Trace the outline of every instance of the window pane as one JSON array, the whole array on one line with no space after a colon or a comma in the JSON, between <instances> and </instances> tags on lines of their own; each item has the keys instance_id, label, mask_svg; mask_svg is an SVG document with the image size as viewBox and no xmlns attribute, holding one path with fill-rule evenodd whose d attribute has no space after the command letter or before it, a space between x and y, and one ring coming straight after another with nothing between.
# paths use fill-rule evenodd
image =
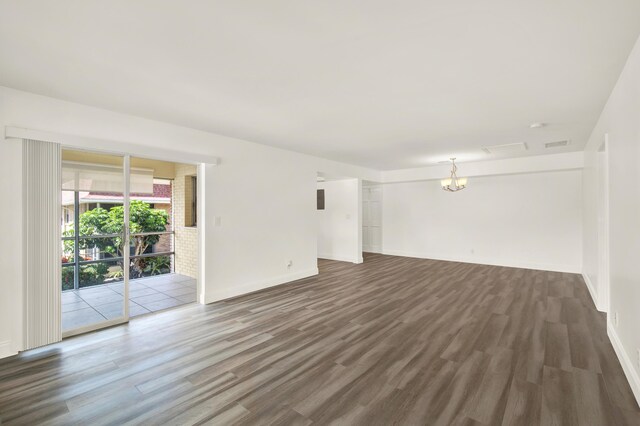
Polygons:
<instances>
[{"instance_id":1,"label":"window pane","mask_svg":"<svg viewBox=\"0 0 640 426\"><path fill-rule=\"evenodd\" d=\"M79 236L88 236L122 234L124 227L124 209L122 203L122 194L116 194L111 195L105 194L100 194L84 193L80 192L79 217ZM87 202L87 197L92 195L103 197L111 197L110 202L96 203Z\"/></svg>"},{"instance_id":2,"label":"window pane","mask_svg":"<svg viewBox=\"0 0 640 426\"><path fill-rule=\"evenodd\" d=\"M158 238L151 247L151 250L147 250L147 253L165 253L173 251L172 243L173 239L173 234L163 234L158 236Z\"/></svg>"},{"instance_id":3,"label":"window pane","mask_svg":"<svg viewBox=\"0 0 640 426\"><path fill-rule=\"evenodd\" d=\"M130 275L131 279L140 278L171 273L172 255L166 255L164 256L157 256L131 259L130 270Z\"/></svg>"},{"instance_id":4,"label":"window pane","mask_svg":"<svg viewBox=\"0 0 640 426\"><path fill-rule=\"evenodd\" d=\"M193 226L197 226L197 177L193 175L192 180L192 213L191 211L192 217L192 222Z\"/></svg>"},{"instance_id":5,"label":"window pane","mask_svg":"<svg viewBox=\"0 0 640 426\"><path fill-rule=\"evenodd\" d=\"M79 243L80 253L79 251L80 261L87 261L105 259L124 257L122 245L122 239L120 236L116 237L111 237L93 236L89 238L85 237L80 238Z\"/></svg>"},{"instance_id":6,"label":"window pane","mask_svg":"<svg viewBox=\"0 0 640 426\"><path fill-rule=\"evenodd\" d=\"M62 266L61 272L62 284L62 290L69 290L74 288L74 266Z\"/></svg>"},{"instance_id":7,"label":"window pane","mask_svg":"<svg viewBox=\"0 0 640 426\"><path fill-rule=\"evenodd\" d=\"M197 183L196 176L185 176L183 181L185 186L176 187L176 200L183 198L184 200L184 226L191 227L195 227L197 223L197 189L196 191ZM195 172L195 166L193 171Z\"/></svg>"},{"instance_id":8,"label":"window pane","mask_svg":"<svg viewBox=\"0 0 640 426\"><path fill-rule=\"evenodd\" d=\"M124 304L123 289L123 273L122 260L116 257L122 256L122 246L124 188L123 157L80 151L62 150L63 168L61 225L62 237L62 327L63 331L75 330L83 327L98 326L105 321L122 317ZM79 286L74 289L75 282Z\"/></svg>"},{"instance_id":9,"label":"window pane","mask_svg":"<svg viewBox=\"0 0 640 426\"><path fill-rule=\"evenodd\" d=\"M62 256L61 261L63 264L70 263L74 262L74 241L72 240L63 240L61 241L62 251Z\"/></svg>"},{"instance_id":10,"label":"window pane","mask_svg":"<svg viewBox=\"0 0 640 426\"><path fill-rule=\"evenodd\" d=\"M61 229L61 236L73 236L74 224L74 191L62 191Z\"/></svg>"},{"instance_id":11,"label":"window pane","mask_svg":"<svg viewBox=\"0 0 640 426\"><path fill-rule=\"evenodd\" d=\"M122 260L108 260L105 261L82 265L80 266L79 287L82 288L103 284L115 283L123 280Z\"/></svg>"},{"instance_id":12,"label":"window pane","mask_svg":"<svg viewBox=\"0 0 640 426\"><path fill-rule=\"evenodd\" d=\"M171 251L172 239L170 235L148 234L153 233L166 232L172 228L169 222L171 207L170 203L151 203L146 201L131 199L130 204L130 255L132 256L130 264L130 279L170 272L171 268L171 263L168 257L166 261L153 258L139 257L142 255L165 251ZM162 185L156 184L157 189Z\"/></svg>"}]
</instances>

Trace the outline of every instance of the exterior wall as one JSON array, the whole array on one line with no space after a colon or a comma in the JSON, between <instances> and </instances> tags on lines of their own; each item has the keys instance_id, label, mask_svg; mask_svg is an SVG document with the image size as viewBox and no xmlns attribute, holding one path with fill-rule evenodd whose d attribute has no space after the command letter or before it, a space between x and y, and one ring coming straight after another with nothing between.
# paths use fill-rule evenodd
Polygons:
<instances>
[{"instance_id":1,"label":"exterior wall","mask_svg":"<svg viewBox=\"0 0 640 426\"><path fill-rule=\"evenodd\" d=\"M171 242L171 237L165 235L160 238L159 242L154 245L153 250L155 252L168 252L172 251ZM172 208L171 204L155 204L154 207L156 209L163 210L167 213L169 220L165 228L167 231L171 231L173 224L174 219L172 215Z\"/></svg>"},{"instance_id":2,"label":"exterior wall","mask_svg":"<svg viewBox=\"0 0 640 426\"><path fill-rule=\"evenodd\" d=\"M197 174L197 170L195 165L176 164L175 168L176 172L173 188L173 217L175 236L175 272L192 277L197 278L198 265L197 258L198 243L197 228L186 225L185 218L190 216L190 212L185 207L190 209L191 201L188 197L188 189L186 186L187 176L192 176Z\"/></svg>"}]
</instances>

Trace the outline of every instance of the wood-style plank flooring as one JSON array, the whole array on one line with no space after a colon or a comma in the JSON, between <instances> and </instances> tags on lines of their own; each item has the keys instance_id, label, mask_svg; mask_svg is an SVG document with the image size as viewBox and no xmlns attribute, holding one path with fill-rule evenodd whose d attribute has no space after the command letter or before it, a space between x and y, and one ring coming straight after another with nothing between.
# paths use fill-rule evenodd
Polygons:
<instances>
[{"instance_id":1,"label":"wood-style plank flooring","mask_svg":"<svg viewBox=\"0 0 640 426\"><path fill-rule=\"evenodd\" d=\"M606 333L604 316L596 310L579 275L368 254L363 265L320 260L321 275L208 306L193 305L132 320L130 324L68 339L61 343L0 361L0 419L2 424L80 424L84 425L159 424L230 424L461 425L640 425L640 412Z\"/></svg>"}]
</instances>

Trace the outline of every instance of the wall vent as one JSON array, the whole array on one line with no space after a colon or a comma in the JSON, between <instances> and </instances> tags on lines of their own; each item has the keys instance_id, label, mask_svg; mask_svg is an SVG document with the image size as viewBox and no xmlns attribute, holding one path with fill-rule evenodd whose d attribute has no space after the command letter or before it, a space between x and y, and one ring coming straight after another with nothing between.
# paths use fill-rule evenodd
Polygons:
<instances>
[{"instance_id":1,"label":"wall vent","mask_svg":"<svg viewBox=\"0 0 640 426\"><path fill-rule=\"evenodd\" d=\"M561 140L563 141L558 141L545 143L545 148L554 148L566 146L570 143L569 142L568 140Z\"/></svg>"},{"instance_id":2,"label":"wall vent","mask_svg":"<svg viewBox=\"0 0 640 426\"><path fill-rule=\"evenodd\" d=\"M519 142L521 143L514 143L497 145L481 147L483 151L488 154L495 154L514 153L526 151L528 148L526 143Z\"/></svg>"}]
</instances>

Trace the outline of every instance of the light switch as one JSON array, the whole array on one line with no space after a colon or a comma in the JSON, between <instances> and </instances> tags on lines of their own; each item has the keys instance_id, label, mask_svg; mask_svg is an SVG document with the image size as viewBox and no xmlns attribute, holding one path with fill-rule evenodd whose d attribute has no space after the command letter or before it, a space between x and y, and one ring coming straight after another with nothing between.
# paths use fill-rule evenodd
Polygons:
<instances>
[{"instance_id":1,"label":"light switch","mask_svg":"<svg viewBox=\"0 0 640 426\"><path fill-rule=\"evenodd\" d=\"M214 226L218 227L221 226L221 217L219 216L215 216L214 219Z\"/></svg>"}]
</instances>

